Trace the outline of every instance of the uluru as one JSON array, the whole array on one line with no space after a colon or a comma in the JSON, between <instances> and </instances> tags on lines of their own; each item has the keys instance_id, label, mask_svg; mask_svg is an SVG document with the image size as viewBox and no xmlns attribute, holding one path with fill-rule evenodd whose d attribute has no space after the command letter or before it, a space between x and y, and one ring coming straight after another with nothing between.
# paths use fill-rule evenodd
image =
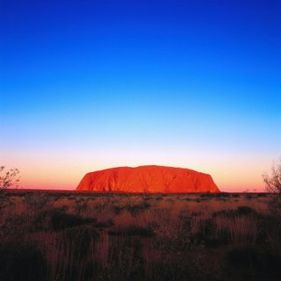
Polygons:
<instances>
[{"instance_id":1,"label":"uluru","mask_svg":"<svg viewBox=\"0 0 281 281\"><path fill-rule=\"evenodd\" d=\"M119 167L91 172L86 174L81 181L76 190L79 191L107 192L146 193L218 193L220 191L210 175L189 169L183 168L172 167L152 165L146 165L148 166L130 167Z\"/></svg>"}]
</instances>

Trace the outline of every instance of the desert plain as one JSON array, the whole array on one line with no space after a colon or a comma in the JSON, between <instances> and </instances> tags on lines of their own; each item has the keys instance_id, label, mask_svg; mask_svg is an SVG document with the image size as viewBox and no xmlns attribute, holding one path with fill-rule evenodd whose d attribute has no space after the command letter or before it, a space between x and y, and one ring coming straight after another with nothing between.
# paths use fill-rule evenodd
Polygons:
<instances>
[{"instance_id":1,"label":"desert plain","mask_svg":"<svg viewBox=\"0 0 281 281\"><path fill-rule=\"evenodd\" d=\"M0 219L0 281L88 281L92 280L105 281L174 281L192 280L219 281L266 281L281 280L281 233L280 214L276 212L274 195L266 193L225 193L157 194L99 193L70 191L9 190L1 192Z\"/></svg>"}]
</instances>

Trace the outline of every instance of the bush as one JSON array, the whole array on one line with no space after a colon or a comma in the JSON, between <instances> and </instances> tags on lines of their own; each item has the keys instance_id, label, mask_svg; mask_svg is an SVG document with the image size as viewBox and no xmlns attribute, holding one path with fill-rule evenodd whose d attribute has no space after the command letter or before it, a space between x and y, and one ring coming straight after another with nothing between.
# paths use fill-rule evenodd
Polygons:
<instances>
[{"instance_id":1,"label":"bush","mask_svg":"<svg viewBox=\"0 0 281 281\"><path fill-rule=\"evenodd\" d=\"M72 227L79 226L87 224L95 224L97 220L94 218L84 218L78 215L69 214L64 211L60 209L55 210L42 212L41 212L38 217L34 220L33 225L35 230L56 230L54 231L62 230L66 228L70 228Z\"/></svg>"},{"instance_id":2,"label":"bush","mask_svg":"<svg viewBox=\"0 0 281 281\"><path fill-rule=\"evenodd\" d=\"M97 222L95 218L83 218L79 216L65 213L64 212L56 211L52 213L51 218L51 224L54 230L60 230L66 228L78 226L85 224L93 223Z\"/></svg>"},{"instance_id":3,"label":"bush","mask_svg":"<svg viewBox=\"0 0 281 281\"><path fill-rule=\"evenodd\" d=\"M19 181L19 170L14 168L7 171L5 171L5 166L0 166L0 191L3 190L7 189L7 188L15 186L16 188Z\"/></svg>"},{"instance_id":4,"label":"bush","mask_svg":"<svg viewBox=\"0 0 281 281\"><path fill-rule=\"evenodd\" d=\"M126 236L138 236L147 237L151 237L154 235L154 231L149 227L146 228L144 227L133 225L132 225L125 228L115 229L116 230L111 230L108 232L110 235L119 236L119 235Z\"/></svg>"},{"instance_id":5,"label":"bush","mask_svg":"<svg viewBox=\"0 0 281 281\"><path fill-rule=\"evenodd\" d=\"M144 210L149 208L151 205L147 202L144 201L144 202L137 205L129 206L128 205L127 209L132 215L136 215Z\"/></svg>"},{"instance_id":6,"label":"bush","mask_svg":"<svg viewBox=\"0 0 281 281\"><path fill-rule=\"evenodd\" d=\"M274 215L279 217L280 220L281 216L281 157L278 163L272 166L271 173L269 174L264 174L263 177L264 181L266 185L266 190L274 194L270 204L270 209L273 213Z\"/></svg>"},{"instance_id":7,"label":"bush","mask_svg":"<svg viewBox=\"0 0 281 281\"><path fill-rule=\"evenodd\" d=\"M250 216L248 215L254 216L258 216L258 213L253 208L246 206L240 206L235 209L230 209L218 211L213 213L213 217L224 216L230 218L232 218L240 216Z\"/></svg>"},{"instance_id":8,"label":"bush","mask_svg":"<svg viewBox=\"0 0 281 281\"><path fill-rule=\"evenodd\" d=\"M270 192L277 193L281 196L281 157L278 163L272 166L271 173L269 174L264 174L263 177L264 181L266 185L266 189Z\"/></svg>"},{"instance_id":9,"label":"bush","mask_svg":"<svg viewBox=\"0 0 281 281\"><path fill-rule=\"evenodd\" d=\"M117 214L121 213L123 210L127 210L131 215L135 216L146 209L148 209L151 205L147 202L145 201L139 204L123 206L114 206L113 209L114 213Z\"/></svg>"}]
</instances>

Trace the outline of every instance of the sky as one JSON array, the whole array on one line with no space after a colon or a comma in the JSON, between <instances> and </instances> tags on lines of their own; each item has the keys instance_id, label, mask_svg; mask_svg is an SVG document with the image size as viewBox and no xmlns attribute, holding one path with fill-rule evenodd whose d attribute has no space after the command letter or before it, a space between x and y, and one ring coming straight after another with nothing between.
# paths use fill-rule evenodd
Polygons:
<instances>
[{"instance_id":1,"label":"sky","mask_svg":"<svg viewBox=\"0 0 281 281\"><path fill-rule=\"evenodd\" d=\"M66 0L31 1L25 0L0 0L0 163L8 168L17 167L21 172L21 188L74 189L86 172L117 166L134 166L150 164L184 167L211 174L222 191L264 191L262 174L269 170L272 164L281 154L281 1L277 0L184 0Z\"/></svg>"}]
</instances>

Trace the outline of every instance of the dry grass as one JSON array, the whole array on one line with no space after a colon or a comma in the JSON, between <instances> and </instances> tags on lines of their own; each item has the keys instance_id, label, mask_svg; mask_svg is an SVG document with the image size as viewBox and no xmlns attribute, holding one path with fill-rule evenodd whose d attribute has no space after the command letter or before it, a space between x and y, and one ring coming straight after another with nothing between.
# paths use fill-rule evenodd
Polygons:
<instances>
[{"instance_id":1,"label":"dry grass","mask_svg":"<svg viewBox=\"0 0 281 281\"><path fill-rule=\"evenodd\" d=\"M266 194L224 194L212 195L208 194L158 195L92 194L29 192L8 192L5 197L1 198L0 235L0 280L7 281L14 280L78 281L97 280L103 281L156 280L231 280L279 280L280 269L281 237L280 217L270 211L271 196ZM23 259L27 262L26 266L20 266ZM32 272L34 264L38 268ZM241 261L237 256L242 255Z\"/></svg>"}]
</instances>

